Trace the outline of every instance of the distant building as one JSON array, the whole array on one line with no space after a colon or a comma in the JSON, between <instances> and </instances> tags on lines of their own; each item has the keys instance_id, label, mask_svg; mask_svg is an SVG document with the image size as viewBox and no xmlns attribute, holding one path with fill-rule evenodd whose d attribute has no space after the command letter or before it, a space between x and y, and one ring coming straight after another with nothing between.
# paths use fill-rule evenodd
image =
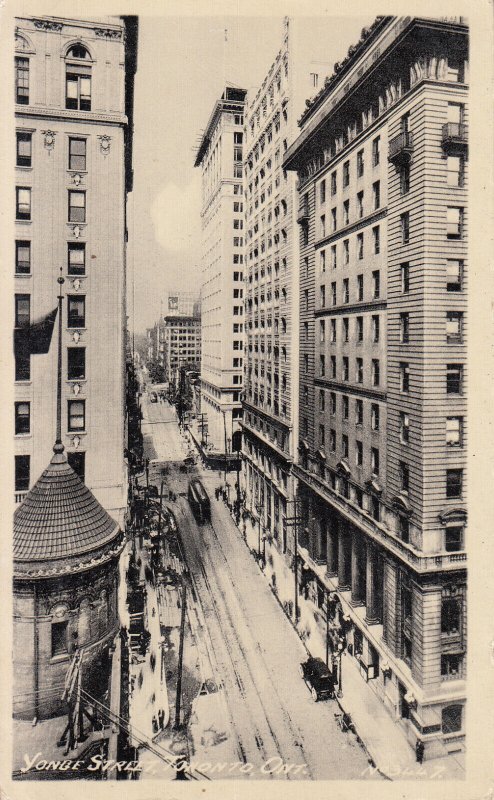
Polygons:
<instances>
[{"instance_id":1,"label":"distant building","mask_svg":"<svg viewBox=\"0 0 494 800\"><path fill-rule=\"evenodd\" d=\"M201 307L200 294L197 292L178 290L172 290L167 293L163 317L181 316L188 317L199 317L201 312Z\"/></svg>"},{"instance_id":2,"label":"distant building","mask_svg":"<svg viewBox=\"0 0 494 800\"><path fill-rule=\"evenodd\" d=\"M164 380L178 387L179 372L181 367L195 368L199 372L201 363L201 316L177 316L165 316L159 327L159 347L160 353L159 360L163 364L165 373Z\"/></svg>"},{"instance_id":3,"label":"distant building","mask_svg":"<svg viewBox=\"0 0 494 800\"><path fill-rule=\"evenodd\" d=\"M20 330L56 307L58 269L63 265L65 292L63 309L63 440L70 463L107 511L121 521L127 499L127 478L123 453L125 444L125 353L126 193L132 189L133 86L137 55L137 18L107 17L79 20L56 17L23 16L16 20L15 41L16 203L15 215L15 326ZM19 503L45 467L54 438L56 359L52 354L15 359L15 500Z\"/></svg>"},{"instance_id":4,"label":"distant building","mask_svg":"<svg viewBox=\"0 0 494 800\"><path fill-rule=\"evenodd\" d=\"M316 607L336 597L347 628L349 648L366 680L407 733L410 743L423 742L427 759L464 748L466 653L466 500L467 390L466 377L467 285L467 218L468 28L462 18L378 17L302 116L300 135L285 154L283 167L297 172L299 182L300 264L300 415L295 474L299 482L300 518L299 555L303 560L306 591Z\"/></svg>"},{"instance_id":5,"label":"distant building","mask_svg":"<svg viewBox=\"0 0 494 800\"><path fill-rule=\"evenodd\" d=\"M207 415L209 442L216 451L237 450L240 438L241 396L243 377L244 306L243 293L244 214L242 177L244 109L246 90L226 86L220 99L216 102L202 138L195 160L195 166L202 168L202 287L201 291L202 317L201 411Z\"/></svg>"}]
</instances>

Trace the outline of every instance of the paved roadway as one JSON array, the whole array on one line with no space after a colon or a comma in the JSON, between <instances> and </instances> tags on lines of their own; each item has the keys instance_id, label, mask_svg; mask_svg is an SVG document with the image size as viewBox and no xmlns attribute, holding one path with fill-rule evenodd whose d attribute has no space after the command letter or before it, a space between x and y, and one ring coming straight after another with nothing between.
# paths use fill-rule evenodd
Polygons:
<instances>
[{"instance_id":1,"label":"paved roadway","mask_svg":"<svg viewBox=\"0 0 494 800\"><path fill-rule=\"evenodd\" d=\"M246 765L244 777L264 779L359 779L367 776L368 759L353 735L341 731L333 716L339 709L334 701L314 703L298 672L299 663L306 657L305 648L269 588L266 581L244 543L225 505L214 499L214 487L220 483L219 474L198 468L211 498L212 514L211 524L197 527L186 498L188 477L170 464L168 486L179 495L175 509L188 563L202 607L207 629L209 651L215 663L216 677L224 685L232 735L239 761ZM178 461L178 453L183 458L187 451L179 431L174 410L167 405L149 403L144 411L147 456L160 461Z\"/></svg>"}]
</instances>

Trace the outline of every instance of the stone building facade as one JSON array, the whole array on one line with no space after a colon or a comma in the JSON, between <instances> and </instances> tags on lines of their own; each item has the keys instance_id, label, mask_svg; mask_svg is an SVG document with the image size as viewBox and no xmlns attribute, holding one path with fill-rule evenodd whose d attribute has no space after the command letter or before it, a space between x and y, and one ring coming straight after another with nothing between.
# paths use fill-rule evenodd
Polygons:
<instances>
[{"instance_id":1,"label":"stone building facade","mask_svg":"<svg viewBox=\"0 0 494 800\"><path fill-rule=\"evenodd\" d=\"M65 278L63 346L63 439L72 466L116 519L121 519L126 502L126 468L123 455L125 432L125 287L126 193L132 188L132 121L133 81L136 68L137 27L135 18L109 17L83 20L25 16L17 19L15 45L16 189L15 228L15 325L19 328L49 313L56 305L57 283L60 267ZM54 438L56 366L52 354L15 360L15 501L20 502L46 465Z\"/></svg>"},{"instance_id":2,"label":"stone building facade","mask_svg":"<svg viewBox=\"0 0 494 800\"><path fill-rule=\"evenodd\" d=\"M363 675L406 731L411 744L423 740L426 759L464 749L465 725L466 631L466 424L467 230L468 30L464 20L380 17L364 35L302 117L300 135L285 156L284 167L298 173L300 209L300 414L297 475L302 523L300 540L307 590L317 607L324 608L328 597L337 598L349 626L349 650L359 663Z\"/></svg>"}]
</instances>

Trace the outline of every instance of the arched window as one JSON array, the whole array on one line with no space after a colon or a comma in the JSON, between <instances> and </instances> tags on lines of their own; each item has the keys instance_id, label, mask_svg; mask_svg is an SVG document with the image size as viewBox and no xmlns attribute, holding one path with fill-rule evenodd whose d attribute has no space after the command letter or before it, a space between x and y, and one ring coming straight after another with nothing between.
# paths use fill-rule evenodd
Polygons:
<instances>
[{"instance_id":1,"label":"arched window","mask_svg":"<svg viewBox=\"0 0 494 800\"><path fill-rule=\"evenodd\" d=\"M462 705L451 705L442 709L442 733L449 733L460 732L462 725Z\"/></svg>"},{"instance_id":2,"label":"arched window","mask_svg":"<svg viewBox=\"0 0 494 800\"><path fill-rule=\"evenodd\" d=\"M82 44L75 44L70 47L66 55L66 108L76 110L87 111L91 111L91 67L89 63L91 59L89 52Z\"/></svg>"}]
</instances>

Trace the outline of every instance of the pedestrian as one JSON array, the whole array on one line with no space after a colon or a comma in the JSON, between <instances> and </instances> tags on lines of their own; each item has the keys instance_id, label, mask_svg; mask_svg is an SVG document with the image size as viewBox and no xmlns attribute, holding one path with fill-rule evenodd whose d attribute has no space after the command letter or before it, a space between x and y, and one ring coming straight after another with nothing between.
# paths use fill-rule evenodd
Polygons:
<instances>
[{"instance_id":1,"label":"pedestrian","mask_svg":"<svg viewBox=\"0 0 494 800\"><path fill-rule=\"evenodd\" d=\"M160 709L158 713L158 719L159 729L163 731L164 725L164 710Z\"/></svg>"},{"instance_id":2,"label":"pedestrian","mask_svg":"<svg viewBox=\"0 0 494 800\"><path fill-rule=\"evenodd\" d=\"M152 726L153 732L155 735L158 731L158 724L157 720L156 715L153 715L152 720Z\"/></svg>"},{"instance_id":3,"label":"pedestrian","mask_svg":"<svg viewBox=\"0 0 494 800\"><path fill-rule=\"evenodd\" d=\"M155 607L153 607L152 610L152 617L155 617L156 613Z\"/></svg>"},{"instance_id":4,"label":"pedestrian","mask_svg":"<svg viewBox=\"0 0 494 800\"><path fill-rule=\"evenodd\" d=\"M154 672L156 664L156 657L154 651L153 651L150 656L150 666L152 671Z\"/></svg>"},{"instance_id":5,"label":"pedestrian","mask_svg":"<svg viewBox=\"0 0 494 800\"><path fill-rule=\"evenodd\" d=\"M416 757L416 761L420 764L422 764L424 755L424 748L425 750L424 744L421 739L417 739L415 747Z\"/></svg>"}]
</instances>

